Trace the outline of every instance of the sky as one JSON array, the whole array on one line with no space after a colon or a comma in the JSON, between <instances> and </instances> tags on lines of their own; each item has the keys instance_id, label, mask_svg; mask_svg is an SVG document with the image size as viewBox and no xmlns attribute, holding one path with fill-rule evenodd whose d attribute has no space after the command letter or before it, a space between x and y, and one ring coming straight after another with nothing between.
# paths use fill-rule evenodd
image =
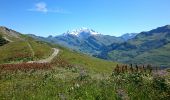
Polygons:
<instances>
[{"instance_id":1,"label":"sky","mask_svg":"<svg viewBox=\"0 0 170 100\"><path fill-rule=\"evenodd\" d=\"M138 33L142 31L148 31L157 27L163 26L169 24L170 24L170 0L0 0L0 26L5 26L25 34L33 34L43 36L53 35L53 36L61 34L69 30L78 29L82 27L86 27L94 30L100 33L115 36L119 36L125 33Z\"/></svg>"}]
</instances>

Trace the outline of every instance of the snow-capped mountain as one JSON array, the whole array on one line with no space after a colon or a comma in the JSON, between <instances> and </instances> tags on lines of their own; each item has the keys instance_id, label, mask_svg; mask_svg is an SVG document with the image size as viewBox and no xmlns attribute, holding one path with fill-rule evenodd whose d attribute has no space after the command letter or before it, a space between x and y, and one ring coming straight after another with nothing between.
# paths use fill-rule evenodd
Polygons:
<instances>
[{"instance_id":1,"label":"snow-capped mountain","mask_svg":"<svg viewBox=\"0 0 170 100\"><path fill-rule=\"evenodd\" d=\"M99 53L105 49L110 45L119 44L135 37L137 35L133 33L131 34L125 34L119 37L112 36L108 35L104 35L98 32L93 30L94 29L83 28L79 28L81 29L75 29L71 31L68 31L60 35L54 36L50 36L46 38L44 37L37 37L38 39L45 40L49 42L58 44L69 48L75 50L80 51L84 53L93 54ZM35 36L34 37L35 39Z\"/></svg>"},{"instance_id":2,"label":"snow-capped mountain","mask_svg":"<svg viewBox=\"0 0 170 100\"><path fill-rule=\"evenodd\" d=\"M87 38L91 36L98 35L99 35L101 34L91 29L86 28L82 27L84 28L77 29L70 31L66 31L68 32L61 34L64 36L69 36L70 35L75 36L79 38Z\"/></svg>"},{"instance_id":3,"label":"snow-capped mountain","mask_svg":"<svg viewBox=\"0 0 170 100\"><path fill-rule=\"evenodd\" d=\"M53 43L59 44L68 48L93 55L93 56L105 59L107 59L121 62L130 63L134 62L135 63L142 63L146 64L147 63L147 59L151 60L153 62L157 61L156 62L155 64L166 64L170 65L168 57L170 56L168 52L170 45L170 25L165 25L167 26L159 27L150 31L142 32L137 34L135 33L125 34L119 37L112 36L99 34L99 33L91 29L84 29L82 28L77 30L69 31L61 35L55 36L50 36L46 38L44 37L40 37L32 35L29 35L37 39L50 42Z\"/></svg>"},{"instance_id":4,"label":"snow-capped mountain","mask_svg":"<svg viewBox=\"0 0 170 100\"><path fill-rule=\"evenodd\" d=\"M124 39L118 37L106 35L103 35L98 32L97 32L92 29L84 28L79 28L81 29L77 29L70 31L68 31L60 35L54 36L50 36L46 38L42 37L43 38L38 37L36 38L43 40L54 43L59 44L66 47L79 51L83 52L84 53L93 54L98 53L107 46L112 44L113 43L119 43L125 40L122 40ZM35 39L35 36L34 37Z\"/></svg>"},{"instance_id":5,"label":"snow-capped mountain","mask_svg":"<svg viewBox=\"0 0 170 100\"><path fill-rule=\"evenodd\" d=\"M138 34L136 33L125 33L127 34L123 34L123 35L119 37L125 40L126 41L133 38Z\"/></svg>"}]
</instances>

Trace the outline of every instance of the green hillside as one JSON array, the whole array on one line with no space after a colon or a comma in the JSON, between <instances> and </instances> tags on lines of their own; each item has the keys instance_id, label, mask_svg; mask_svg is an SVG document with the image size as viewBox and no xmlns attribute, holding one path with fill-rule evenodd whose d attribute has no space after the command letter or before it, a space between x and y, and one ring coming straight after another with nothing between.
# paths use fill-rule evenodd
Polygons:
<instances>
[{"instance_id":1,"label":"green hillside","mask_svg":"<svg viewBox=\"0 0 170 100\"><path fill-rule=\"evenodd\" d=\"M0 35L9 41L10 42L0 47L0 63L4 63L19 62L27 62L27 61L40 59L48 57L53 52L50 46L49 47L46 43L38 41L26 36L19 33L10 29L4 27L0 27Z\"/></svg>"},{"instance_id":2,"label":"green hillside","mask_svg":"<svg viewBox=\"0 0 170 100\"><path fill-rule=\"evenodd\" d=\"M164 66L169 65L170 65L170 61L169 63L170 57L169 59L170 55L170 52L169 54L170 48L170 44L168 44L160 48L146 52L140 55L135 58L134 62L139 63L139 62L144 63L152 63L156 65L166 65Z\"/></svg>"},{"instance_id":3,"label":"green hillside","mask_svg":"<svg viewBox=\"0 0 170 100\"><path fill-rule=\"evenodd\" d=\"M160 99L165 99L169 98L169 92L170 86L168 78L169 78L169 72L167 71L164 72L163 76L157 76L147 71L143 72L139 71L133 72L116 72L114 68L115 68L117 63L104 60L88 56L65 48L60 46L42 42L31 38L25 35L17 34L12 34L15 36L11 36L9 32L2 32L0 33L7 38L10 42L0 47L0 58L1 63L11 63L27 61L45 58L52 54L52 48L56 48L60 50L58 55L51 61L49 69L40 69L39 66L34 66L34 63L30 64L32 69L26 67L18 69L20 66L16 66L9 70L4 68L3 66L0 66L0 98L3 100L10 100L8 99L17 100L123 100L132 100L141 99L145 100ZM123 71L123 67L118 70ZM169 47L164 47L168 50ZM15 63L11 65L16 65ZM34 67L39 67L35 69Z\"/></svg>"},{"instance_id":4,"label":"green hillside","mask_svg":"<svg viewBox=\"0 0 170 100\"><path fill-rule=\"evenodd\" d=\"M4 27L1 27L0 30L0 34L4 37L10 41L10 42L0 47L0 53L1 51L0 58L0 63L11 63L20 62L24 62L46 58L52 54L52 48L60 48L59 56L58 57L63 60L73 65L74 66L76 66L89 69L90 70L105 72L112 70L116 63L111 62L88 56L65 48L53 45L53 46L44 42L36 40L28 36L20 34L20 33ZM54 62L56 61L54 60L53 60ZM56 60L58 59L57 57Z\"/></svg>"},{"instance_id":5,"label":"green hillside","mask_svg":"<svg viewBox=\"0 0 170 100\"><path fill-rule=\"evenodd\" d=\"M61 59L62 59L71 64L74 66L80 67L83 68L88 68L86 69L90 71L101 72L111 72L116 65L117 63L109 61L96 58L88 56L84 54L79 53L75 51L70 51L70 50L65 48L61 48L60 51L59 55L56 59L60 58Z\"/></svg>"},{"instance_id":6,"label":"green hillside","mask_svg":"<svg viewBox=\"0 0 170 100\"><path fill-rule=\"evenodd\" d=\"M5 38L10 42L0 47L0 53L1 51L0 58L0 63L8 63L25 62L30 61L47 58L47 57L51 55L53 51L52 48L59 48L60 50L58 57L56 57L53 61L54 63L59 60L57 59L59 58L65 61L73 66L82 67L82 68L86 68L91 71L102 72L107 72L112 70L116 64L116 63L99 59L82 54L79 53L75 51L72 51L68 49L58 46L49 44L41 41L39 41L28 36L7 28L5 27L0 27L0 35Z\"/></svg>"},{"instance_id":7,"label":"green hillside","mask_svg":"<svg viewBox=\"0 0 170 100\"><path fill-rule=\"evenodd\" d=\"M126 42L120 44L114 45L112 45L108 48L112 48L102 54L107 54L102 56L104 56L108 57L106 58L115 61L127 63L147 64L152 64L160 66L161 65L170 66L170 62L169 64L170 58L170 54L169 50L170 44L170 25L165 25L167 26L159 27L157 28L147 32L143 32L139 33L136 37Z\"/></svg>"}]
</instances>

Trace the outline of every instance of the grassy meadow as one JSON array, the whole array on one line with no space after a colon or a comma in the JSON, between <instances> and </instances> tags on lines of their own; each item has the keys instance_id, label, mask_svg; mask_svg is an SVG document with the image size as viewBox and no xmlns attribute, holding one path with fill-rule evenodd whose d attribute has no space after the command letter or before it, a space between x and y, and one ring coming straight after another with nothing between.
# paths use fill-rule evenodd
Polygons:
<instances>
[{"instance_id":1,"label":"grassy meadow","mask_svg":"<svg viewBox=\"0 0 170 100\"><path fill-rule=\"evenodd\" d=\"M147 73L114 73L116 72L101 74L96 74L102 78L92 77L96 75L92 74L88 70L77 67L64 67L56 66L51 69L45 70L35 70L19 71L21 70L15 71L1 71L0 76L0 98L3 100L7 100L11 99L16 100L53 100L166 100L170 97L169 93L170 91L169 76L155 76L151 74Z\"/></svg>"},{"instance_id":2,"label":"grassy meadow","mask_svg":"<svg viewBox=\"0 0 170 100\"><path fill-rule=\"evenodd\" d=\"M15 40L17 41L10 42L5 45L0 47L0 61L1 65L3 63L9 63L26 62L31 60L35 60L42 59L46 58L51 55L53 51L52 48L45 43L38 41L35 40L26 36L22 35L22 40Z\"/></svg>"},{"instance_id":3,"label":"grassy meadow","mask_svg":"<svg viewBox=\"0 0 170 100\"><path fill-rule=\"evenodd\" d=\"M35 40L25 35L17 34L13 31L5 30L7 32L3 34L4 30L0 34L1 34L11 40L10 42L0 47L0 100L168 100L170 97L170 71L160 70L156 72L153 71L152 73L150 69L144 69L144 67L142 71L139 67L130 68L118 66L120 63L108 61L92 57L55 45ZM59 54L49 63L23 63L28 61L35 60L43 59L49 57L53 52L52 48L59 48ZM13 37L8 36L8 33L15 33ZM168 50L170 48L164 47ZM7 62L9 64L3 64Z\"/></svg>"},{"instance_id":4,"label":"grassy meadow","mask_svg":"<svg viewBox=\"0 0 170 100\"><path fill-rule=\"evenodd\" d=\"M60 51L59 55L52 61L50 69L42 69L36 70L38 69L18 70L0 70L0 98L3 100L7 100L11 99L16 100L71 100L168 100L170 91L169 71L167 71L165 75L157 75L149 73L148 71L144 72L137 71L131 72L117 72L116 68L116 63L111 62L98 59L91 57L72 51L58 47Z\"/></svg>"}]
</instances>

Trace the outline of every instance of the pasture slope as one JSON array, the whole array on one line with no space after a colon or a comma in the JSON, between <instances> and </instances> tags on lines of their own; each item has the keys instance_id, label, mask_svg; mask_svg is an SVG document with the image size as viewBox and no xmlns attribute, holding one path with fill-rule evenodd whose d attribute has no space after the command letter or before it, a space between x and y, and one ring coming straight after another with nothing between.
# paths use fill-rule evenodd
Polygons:
<instances>
[{"instance_id":1,"label":"pasture slope","mask_svg":"<svg viewBox=\"0 0 170 100\"><path fill-rule=\"evenodd\" d=\"M38 68L34 68L34 63L29 63L28 62L29 66L25 65L26 70L22 70L22 68L12 66L13 70L9 70L4 68L4 71L0 66L0 99L5 100L68 100L168 100L170 91L169 76L169 70L166 71L167 74L162 76L153 75L150 71L135 71L135 68L132 72L124 71L124 67L117 67L116 66L119 63L104 60L88 56L68 49L60 46L47 43L31 38L25 35L20 34L12 30L3 27L0 31L1 34L6 37L12 41L0 47L0 63L16 63L32 61L44 63L40 65L37 63L35 63ZM28 41L35 54L33 55L28 45ZM40 69L44 66L51 66L50 68ZM45 63L50 61L50 65ZM59 48L57 49L51 49L53 48ZM115 66L117 70L115 72Z\"/></svg>"}]
</instances>

